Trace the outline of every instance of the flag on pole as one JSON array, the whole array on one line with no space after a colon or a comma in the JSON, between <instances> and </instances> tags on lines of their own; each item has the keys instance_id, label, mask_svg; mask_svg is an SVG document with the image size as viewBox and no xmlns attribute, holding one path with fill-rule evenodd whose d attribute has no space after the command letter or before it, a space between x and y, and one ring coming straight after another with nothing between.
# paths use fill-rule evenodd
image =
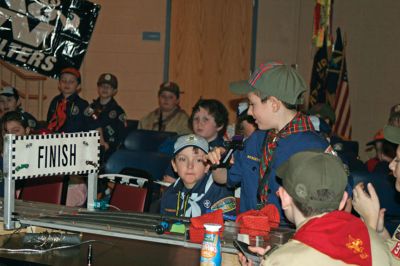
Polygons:
<instances>
[{"instance_id":1,"label":"flag on pole","mask_svg":"<svg viewBox=\"0 0 400 266\"><path fill-rule=\"evenodd\" d=\"M340 137L350 140L352 131L351 122L351 114L349 88L347 67L345 58L343 58L343 63L340 83L336 90L335 104L334 108L336 117L336 122L333 128L333 132Z\"/></svg>"},{"instance_id":2,"label":"flag on pole","mask_svg":"<svg viewBox=\"0 0 400 266\"><path fill-rule=\"evenodd\" d=\"M328 67L327 72L326 84L327 96L327 100L331 107L335 107L335 94L339 84L341 77L343 62L343 44L340 27L336 29L336 40L334 45L334 49L331 56Z\"/></svg>"},{"instance_id":3,"label":"flag on pole","mask_svg":"<svg viewBox=\"0 0 400 266\"><path fill-rule=\"evenodd\" d=\"M331 37L331 26L332 14L331 10L333 6L333 0L316 0L316 3L314 9L313 35L312 37L313 43L318 48L322 47L325 40L326 36ZM326 41L328 44L328 46L331 46L330 39L329 37Z\"/></svg>"},{"instance_id":4,"label":"flag on pole","mask_svg":"<svg viewBox=\"0 0 400 266\"><path fill-rule=\"evenodd\" d=\"M328 64L328 58L327 45L325 40L322 47L318 49L314 57L312 71L310 86L309 104L308 107L310 108L314 105L318 103L326 103L326 94L325 89Z\"/></svg>"}]
</instances>

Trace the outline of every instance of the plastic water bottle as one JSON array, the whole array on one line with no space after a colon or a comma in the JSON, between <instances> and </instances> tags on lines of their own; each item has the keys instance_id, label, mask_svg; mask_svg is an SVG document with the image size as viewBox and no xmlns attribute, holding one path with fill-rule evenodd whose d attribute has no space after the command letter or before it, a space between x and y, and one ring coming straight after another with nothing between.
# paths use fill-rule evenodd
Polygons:
<instances>
[{"instance_id":1,"label":"plastic water bottle","mask_svg":"<svg viewBox=\"0 0 400 266\"><path fill-rule=\"evenodd\" d=\"M221 247L219 235L219 230L222 226L218 224L205 224L204 226L206 231L205 233L201 251L200 265L207 266L205 265L209 266L213 265L216 266L220 266L221 264Z\"/></svg>"}]
</instances>

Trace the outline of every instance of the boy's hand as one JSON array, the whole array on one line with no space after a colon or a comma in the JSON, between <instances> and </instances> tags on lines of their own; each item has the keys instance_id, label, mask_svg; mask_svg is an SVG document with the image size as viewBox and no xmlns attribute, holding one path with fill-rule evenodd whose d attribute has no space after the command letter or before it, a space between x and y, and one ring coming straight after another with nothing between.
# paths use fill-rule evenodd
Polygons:
<instances>
[{"instance_id":1,"label":"boy's hand","mask_svg":"<svg viewBox=\"0 0 400 266\"><path fill-rule=\"evenodd\" d=\"M364 183L358 183L353 190L353 199L352 203L354 208L364 220L365 223L375 230L377 229L378 221L380 214L380 204L379 199L373 186L370 182L367 186L368 194L364 189Z\"/></svg>"},{"instance_id":2,"label":"boy's hand","mask_svg":"<svg viewBox=\"0 0 400 266\"><path fill-rule=\"evenodd\" d=\"M203 160L206 162L208 161L212 164L210 165L219 165L222 158L222 155L226 153L227 151L225 148L221 147L217 147L213 149L208 153L208 154L204 156ZM230 162L231 165L234 164L234 156L232 155Z\"/></svg>"},{"instance_id":3,"label":"boy's hand","mask_svg":"<svg viewBox=\"0 0 400 266\"><path fill-rule=\"evenodd\" d=\"M239 261L242 266L253 266L254 264L252 260L251 259L247 260L245 256L240 252L238 252ZM263 256L270 248L270 246L269 246L265 248L259 247L249 246L250 251L251 251L258 254L258 255Z\"/></svg>"},{"instance_id":4,"label":"boy's hand","mask_svg":"<svg viewBox=\"0 0 400 266\"><path fill-rule=\"evenodd\" d=\"M219 164L221 159L221 155L225 153L226 151L226 149L222 147L216 147L210 151L209 152L209 153L205 155L203 160L206 162L208 161L213 165L217 165Z\"/></svg>"}]
</instances>

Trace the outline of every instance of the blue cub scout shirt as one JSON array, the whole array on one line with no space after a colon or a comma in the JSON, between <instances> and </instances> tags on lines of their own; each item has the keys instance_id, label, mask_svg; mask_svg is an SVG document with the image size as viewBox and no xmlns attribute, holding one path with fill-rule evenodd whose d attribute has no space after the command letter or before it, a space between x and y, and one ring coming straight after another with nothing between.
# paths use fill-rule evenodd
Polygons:
<instances>
[{"instance_id":1,"label":"blue cub scout shirt","mask_svg":"<svg viewBox=\"0 0 400 266\"><path fill-rule=\"evenodd\" d=\"M284 138L278 140L276 149L275 149L271 163L271 170L269 174L269 186L268 203L271 203L277 206L280 212L281 218L281 222L286 223L285 218L277 193L279 186L276 175L276 170L293 155L299 152L303 151L312 150L317 150L324 151L329 147L329 143L317 133L314 131L308 131L304 132L294 133Z\"/></svg>"},{"instance_id":2,"label":"blue cub scout shirt","mask_svg":"<svg viewBox=\"0 0 400 266\"><path fill-rule=\"evenodd\" d=\"M71 133L75 132L88 131L89 120L87 116L84 115L84 112L89 105L87 101L79 97L79 96L76 92L67 98L67 105L66 112L67 118L64 125L57 131L60 132ZM49 123L57 109L58 104L62 101L64 97L63 94L61 94L55 97L54 97L50 104L47 116L47 121Z\"/></svg>"},{"instance_id":3,"label":"blue cub scout shirt","mask_svg":"<svg viewBox=\"0 0 400 266\"><path fill-rule=\"evenodd\" d=\"M240 185L241 189L240 202L240 212L244 212L253 209L257 209L257 192L260 176L260 161L262 153L261 152L263 142L266 135L266 131L256 130L244 143L244 149L235 151L234 156L234 163L228 171L227 184L230 187L234 187Z\"/></svg>"},{"instance_id":4,"label":"blue cub scout shirt","mask_svg":"<svg viewBox=\"0 0 400 266\"><path fill-rule=\"evenodd\" d=\"M85 116L89 117L90 121L90 129L102 128L104 140L110 145L110 149L115 151L120 144L124 136L125 122L126 116L124 111L113 98L105 105L102 105L99 99L94 100L90 105L84 112Z\"/></svg>"},{"instance_id":5,"label":"blue cub scout shirt","mask_svg":"<svg viewBox=\"0 0 400 266\"><path fill-rule=\"evenodd\" d=\"M226 186L216 184L213 180L211 174L207 174L191 189L187 189L180 178L166 190L161 200L161 206L160 213L166 215L177 216L196 217L212 211L212 206L220 200L228 197L232 197L233 191L229 190ZM225 214L234 215L235 213L235 208Z\"/></svg>"}]
</instances>

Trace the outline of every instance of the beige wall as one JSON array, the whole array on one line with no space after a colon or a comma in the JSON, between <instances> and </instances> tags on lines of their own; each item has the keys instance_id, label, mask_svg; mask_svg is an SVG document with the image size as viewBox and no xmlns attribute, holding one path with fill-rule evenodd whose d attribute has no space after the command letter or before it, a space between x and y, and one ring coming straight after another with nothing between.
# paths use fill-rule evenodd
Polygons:
<instances>
[{"instance_id":1,"label":"beige wall","mask_svg":"<svg viewBox=\"0 0 400 266\"><path fill-rule=\"evenodd\" d=\"M400 54L397 50L400 45L400 36L397 29L400 25L400 17L397 12L400 8L400 1L394 0L354 0L350 1L335 1L333 22L335 30L338 25L347 36L347 59L352 113L353 139L360 141L360 152L362 159L366 159L368 155L364 153L365 143L369 141L377 130L383 127L387 120L390 107L395 104L400 102L400 92L397 79L400 68ZM259 9L257 51L256 58L257 64L266 60L279 59L289 63L297 63L306 81L309 82L314 51L311 45L314 0L287 0L283 1L271 0L260 0Z\"/></svg>"}]
</instances>

